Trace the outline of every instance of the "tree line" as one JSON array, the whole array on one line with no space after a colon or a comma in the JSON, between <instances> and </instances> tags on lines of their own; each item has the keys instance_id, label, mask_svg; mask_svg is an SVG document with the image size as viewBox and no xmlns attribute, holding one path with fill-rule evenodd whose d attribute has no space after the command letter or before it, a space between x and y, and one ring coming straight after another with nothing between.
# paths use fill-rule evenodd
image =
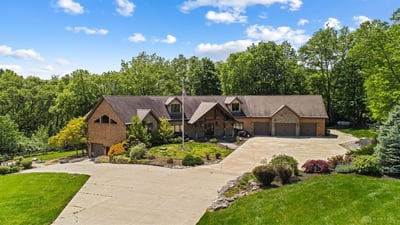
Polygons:
<instances>
[{"instance_id":1,"label":"tree line","mask_svg":"<svg viewBox=\"0 0 400 225\"><path fill-rule=\"evenodd\" d=\"M85 70L78 70L61 77L53 76L49 81L33 76L25 78L10 70L0 70L0 154L16 149L25 149L30 145L36 145L34 140L43 140L58 133L71 119L86 115L95 105L102 95L180 95L182 78L185 84L187 95L272 95L319 94L323 96L331 124L339 120L349 120L356 124L379 123L386 119L389 111L398 103L400 92L400 21L400 9L396 9L389 22L376 20L366 22L354 31L345 26L339 30L328 28L318 30L304 45L297 49L288 43L262 42L250 46L243 52L231 53L225 62L215 62L208 58L178 56L170 60L157 55L142 52L128 61L121 60L121 71L109 71L98 75ZM11 135L17 140L12 146L8 145Z\"/></svg>"}]
</instances>

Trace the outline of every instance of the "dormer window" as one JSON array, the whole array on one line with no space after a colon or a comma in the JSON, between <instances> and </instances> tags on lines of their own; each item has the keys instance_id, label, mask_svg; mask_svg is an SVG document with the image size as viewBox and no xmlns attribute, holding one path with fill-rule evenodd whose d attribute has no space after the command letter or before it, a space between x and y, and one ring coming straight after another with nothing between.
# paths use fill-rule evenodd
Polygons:
<instances>
[{"instance_id":1,"label":"dormer window","mask_svg":"<svg viewBox=\"0 0 400 225\"><path fill-rule=\"evenodd\" d=\"M231 111L234 112L239 112L240 110L240 104L238 103L232 103L231 106Z\"/></svg>"},{"instance_id":2,"label":"dormer window","mask_svg":"<svg viewBox=\"0 0 400 225\"><path fill-rule=\"evenodd\" d=\"M170 108L171 113L180 113L181 111L181 105L179 104L172 104L171 103Z\"/></svg>"}]
</instances>

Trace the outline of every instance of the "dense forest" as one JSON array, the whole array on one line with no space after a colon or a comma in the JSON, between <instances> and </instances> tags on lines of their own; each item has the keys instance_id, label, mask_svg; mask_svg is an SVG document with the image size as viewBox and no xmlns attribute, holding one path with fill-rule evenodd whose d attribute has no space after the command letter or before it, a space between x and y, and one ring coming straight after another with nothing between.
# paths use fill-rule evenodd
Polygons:
<instances>
[{"instance_id":1,"label":"dense forest","mask_svg":"<svg viewBox=\"0 0 400 225\"><path fill-rule=\"evenodd\" d=\"M71 119L85 115L93 108L102 95L179 95L181 91L181 80L184 79L187 95L272 95L319 94L323 96L331 124L339 120L348 120L354 124L379 123L385 120L391 108L398 104L400 93L400 8L393 13L390 22L375 20L363 23L357 30L352 30L347 27L337 30L329 28L319 30L300 48L296 49L288 43L261 42L248 47L246 51L231 54L225 62L214 62L208 58L186 57L182 55L170 60L154 54L140 53L129 61L122 61L120 71L111 71L100 74L93 74L86 70L78 70L61 77L54 76L49 80L43 80L35 76L23 77L10 70L0 70L0 154L12 151L22 151L28 148L39 148L47 143L47 138L58 133Z\"/></svg>"}]
</instances>

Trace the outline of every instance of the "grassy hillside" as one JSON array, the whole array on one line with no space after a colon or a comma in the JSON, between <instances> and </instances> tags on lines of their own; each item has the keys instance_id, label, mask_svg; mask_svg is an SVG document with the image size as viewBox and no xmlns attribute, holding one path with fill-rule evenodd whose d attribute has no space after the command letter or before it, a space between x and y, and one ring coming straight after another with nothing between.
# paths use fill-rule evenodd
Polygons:
<instances>
[{"instance_id":1,"label":"grassy hillside","mask_svg":"<svg viewBox=\"0 0 400 225\"><path fill-rule=\"evenodd\" d=\"M255 225L276 224L282 224L286 225L295 224L375 224L400 224L400 180L378 178L355 175L339 175L333 175L317 176L301 182L279 188L265 190L255 194L237 200L232 206L227 209L214 212L206 212L197 224L219 224L217 225L227 224L231 225L236 224L240 225L247 224Z\"/></svg>"}]
</instances>

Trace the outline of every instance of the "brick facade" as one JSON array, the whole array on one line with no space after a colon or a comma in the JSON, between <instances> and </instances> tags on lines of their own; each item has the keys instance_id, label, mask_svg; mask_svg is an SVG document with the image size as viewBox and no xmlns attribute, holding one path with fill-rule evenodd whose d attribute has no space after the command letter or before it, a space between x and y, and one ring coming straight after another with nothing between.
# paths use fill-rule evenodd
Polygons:
<instances>
[{"instance_id":1,"label":"brick facade","mask_svg":"<svg viewBox=\"0 0 400 225\"><path fill-rule=\"evenodd\" d=\"M106 101L102 101L90 117L87 122L88 126L88 155L91 156L93 155L92 146L102 146L102 155L105 155L108 148L113 145L120 142L124 141L126 138L126 126L116 114L110 106ZM108 123L102 123L101 117L105 115L108 116L110 120L116 121L116 124L110 122ZM100 119L100 123L95 121ZM96 155L101 154L100 152Z\"/></svg>"}]
</instances>

